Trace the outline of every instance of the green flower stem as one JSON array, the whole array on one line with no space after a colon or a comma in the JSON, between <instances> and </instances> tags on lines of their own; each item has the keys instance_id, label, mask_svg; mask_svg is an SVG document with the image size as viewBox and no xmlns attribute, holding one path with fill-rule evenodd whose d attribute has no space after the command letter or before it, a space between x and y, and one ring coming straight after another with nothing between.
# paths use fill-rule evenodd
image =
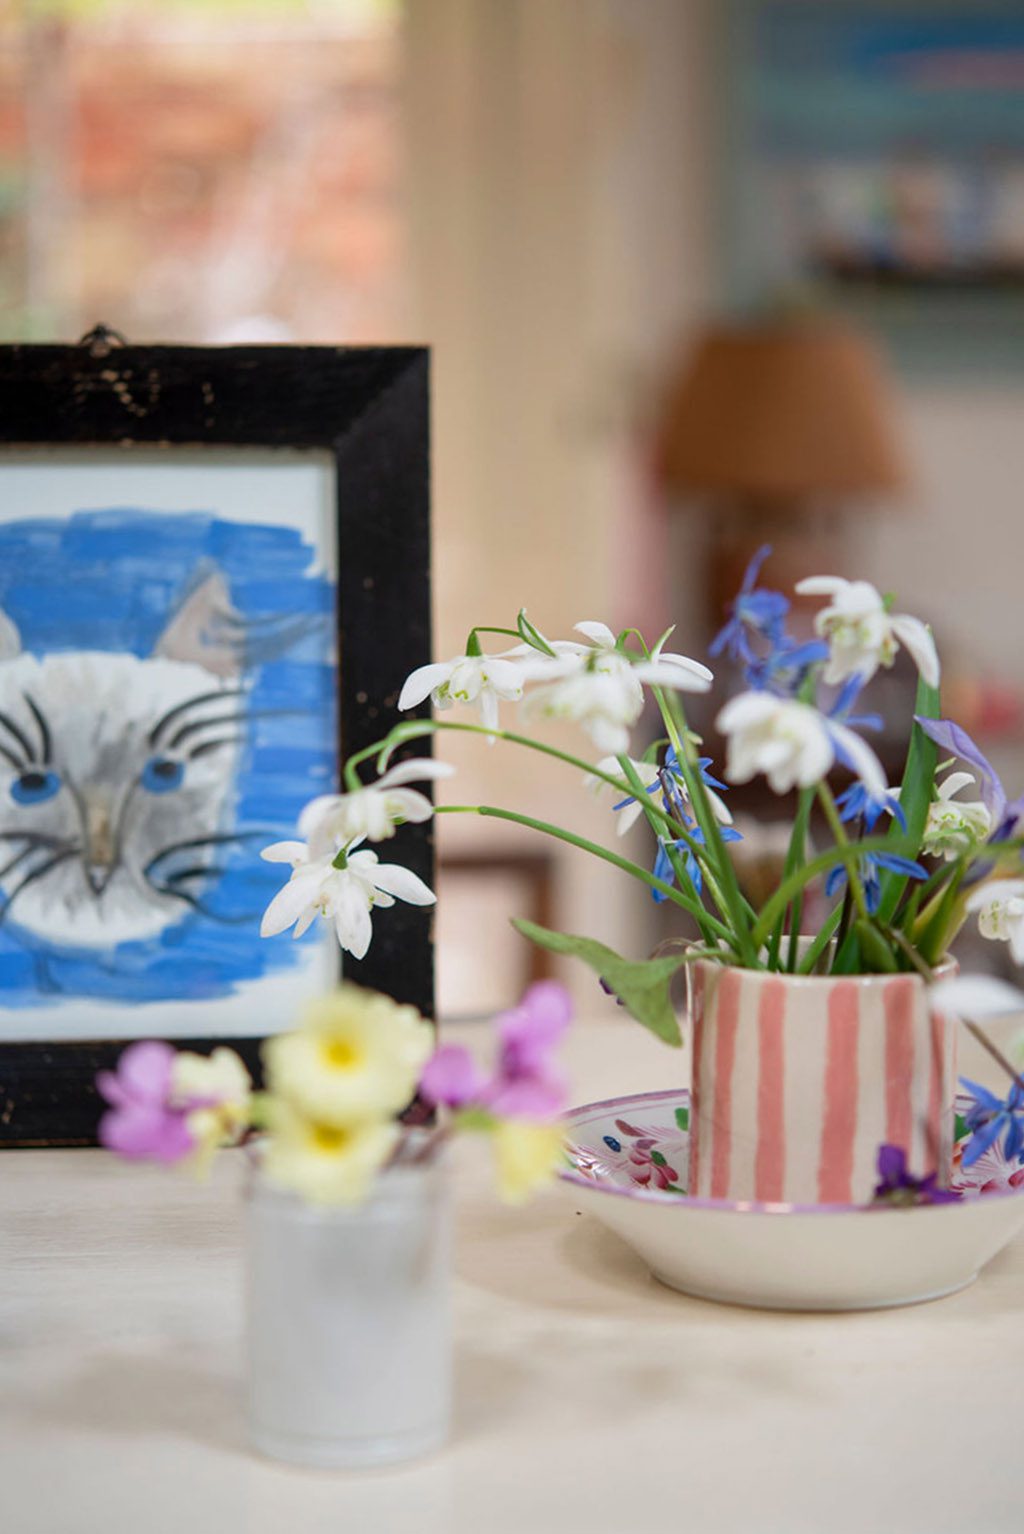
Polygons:
<instances>
[{"instance_id":1,"label":"green flower stem","mask_svg":"<svg viewBox=\"0 0 1024 1534\"><path fill-rule=\"evenodd\" d=\"M807 828L814 796L813 788L805 788L800 793L783 871L783 878L788 878L804 860ZM795 971L802 906L802 892L795 899L790 920L790 937L786 967L789 972ZM768 967L773 970L779 970L779 956L786 920L784 911L778 919L769 940L769 956Z\"/></svg>"},{"instance_id":2,"label":"green flower stem","mask_svg":"<svg viewBox=\"0 0 1024 1534\"><path fill-rule=\"evenodd\" d=\"M758 946L751 938L750 921L753 916L740 891L734 868L721 837L717 820L707 795L682 708L675 696L668 697L664 689L652 688L653 693L666 725L697 821L704 833L704 866L716 880L717 889L716 902L732 928L733 943L746 967L759 968Z\"/></svg>"},{"instance_id":3,"label":"green flower stem","mask_svg":"<svg viewBox=\"0 0 1024 1534\"><path fill-rule=\"evenodd\" d=\"M763 906L751 935L753 942L759 946L765 942L777 918L798 892L820 875L828 872L840 862L848 868L855 867L862 854L889 849L891 845L885 837L870 837L852 845L838 845L817 856L783 882Z\"/></svg>"},{"instance_id":4,"label":"green flower stem","mask_svg":"<svg viewBox=\"0 0 1024 1534\"><path fill-rule=\"evenodd\" d=\"M831 790L826 782L822 781L817 786L817 794L836 841L837 846L847 848L851 845L836 805ZM870 920L866 900L857 865L847 865L847 879L859 917L866 922Z\"/></svg>"},{"instance_id":5,"label":"green flower stem","mask_svg":"<svg viewBox=\"0 0 1024 1534\"><path fill-rule=\"evenodd\" d=\"M440 731L451 731L474 734L522 746L558 760L606 783L621 793L630 791L632 785L627 778L602 771L593 764L546 744L515 733L462 722L432 719L406 721L398 725L380 741L347 759L344 770L345 785L352 792L364 787L356 770L364 761L377 757L379 770L397 747L409 741ZM652 803L651 808L658 820L670 831L679 830L678 823L657 804Z\"/></svg>"},{"instance_id":6,"label":"green flower stem","mask_svg":"<svg viewBox=\"0 0 1024 1534\"><path fill-rule=\"evenodd\" d=\"M638 865L582 837L532 817L490 806L454 805L437 806L435 814L477 814L484 817L501 819L533 829L587 852L619 868L652 888L660 891L695 917L701 915L713 933L735 947L733 935L728 928L705 911L699 910L683 892L661 880Z\"/></svg>"},{"instance_id":7,"label":"green flower stem","mask_svg":"<svg viewBox=\"0 0 1024 1534\"><path fill-rule=\"evenodd\" d=\"M803 976L813 973L819 959L838 929L843 913L843 902L839 902L831 912L800 962L796 972Z\"/></svg>"}]
</instances>

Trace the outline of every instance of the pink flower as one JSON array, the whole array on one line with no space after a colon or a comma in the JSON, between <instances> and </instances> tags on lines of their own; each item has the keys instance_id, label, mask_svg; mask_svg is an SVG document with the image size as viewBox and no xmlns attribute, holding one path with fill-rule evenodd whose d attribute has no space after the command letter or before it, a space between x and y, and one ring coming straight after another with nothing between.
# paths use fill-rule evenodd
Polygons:
<instances>
[{"instance_id":1,"label":"pink flower","mask_svg":"<svg viewBox=\"0 0 1024 1534\"><path fill-rule=\"evenodd\" d=\"M186 1110L171 1105L175 1051L170 1045L156 1040L131 1044L121 1055L115 1072L103 1071L97 1077L97 1089L111 1107L99 1123L100 1144L128 1159L147 1159L173 1165L193 1152L195 1143L188 1127Z\"/></svg>"},{"instance_id":2,"label":"pink flower","mask_svg":"<svg viewBox=\"0 0 1024 1534\"><path fill-rule=\"evenodd\" d=\"M551 1057L569 1023L573 1011L567 990L555 981L540 981L529 988L518 1007L498 1017L499 1056L494 1075L486 1078L478 1069L468 1051L458 1046L442 1046L428 1063L420 1080L420 1092L430 1103L455 1108L478 1108L503 1118L549 1121L564 1109L567 1089L564 1075Z\"/></svg>"},{"instance_id":3,"label":"pink flower","mask_svg":"<svg viewBox=\"0 0 1024 1534\"><path fill-rule=\"evenodd\" d=\"M480 1101L486 1086L486 1078L479 1070L468 1050L460 1046L446 1045L437 1049L424 1068L419 1084L420 1094L432 1105L459 1108Z\"/></svg>"}]
</instances>

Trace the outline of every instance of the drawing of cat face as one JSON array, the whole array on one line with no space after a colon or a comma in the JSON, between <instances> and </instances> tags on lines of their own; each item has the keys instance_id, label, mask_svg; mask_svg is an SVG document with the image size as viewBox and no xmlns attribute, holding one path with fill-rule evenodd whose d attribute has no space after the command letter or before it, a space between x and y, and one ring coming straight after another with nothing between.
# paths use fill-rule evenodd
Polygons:
<instances>
[{"instance_id":1,"label":"drawing of cat face","mask_svg":"<svg viewBox=\"0 0 1024 1534\"><path fill-rule=\"evenodd\" d=\"M240 683L238 653L220 639L218 625L231 610L221 576L205 579L176 614L150 657L93 651L37 656L22 651L14 625L2 614L0 689L0 919L56 946L94 948L153 937L200 905L219 852L230 842L238 755L245 729L247 697Z\"/></svg>"}]
</instances>

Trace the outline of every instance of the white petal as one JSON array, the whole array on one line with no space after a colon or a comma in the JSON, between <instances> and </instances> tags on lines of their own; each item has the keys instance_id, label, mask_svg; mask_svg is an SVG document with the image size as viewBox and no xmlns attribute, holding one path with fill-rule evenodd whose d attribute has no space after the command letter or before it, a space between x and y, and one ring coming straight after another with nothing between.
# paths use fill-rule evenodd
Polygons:
<instances>
[{"instance_id":1,"label":"white petal","mask_svg":"<svg viewBox=\"0 0 1024 1534\"><path fill-rule=\"evenodd\" d=\"M779 700L766 693L748 690L731 699L718 714L715 727L723 733L727 734L764 723L780 709Z\"/></svg>"},{"instance_id":2,"label":"white petal","mask_svg":"<svg viewBox=\"0 0 1024 1534\"><path fill-rule=\"evenodd\" d=\"M1024 880L1004 879L987 882L978 886L969 894L965 903L965 909L972 913L982 908L997 899L1003 900L1024 897Z\"/></svg>"},{"instance_id":3,"label":"white petal","mask_svg":"<svg viewBox=\"0 0 1024 1534\"><path fill-rule=\"evenodd\" d=\"M402 820L412 823L421 823L429 819L434 814L434 805L424 794L407 788L388 791L387 800L389 811L399 813Z\"/></svg>"},{"instance_id":4,"label":"white petal","mask_svg":"<svg viewBox=\"0 0 1024 1534\"><path fill-rule=\"evenodd\" d=\"M834 739L841 744L850 760L856 775L873 798L880 799L888 792L888 785L883 767L874 751L853 731L840 723L830 722L828 727Z\"/></svg>"},{"instance_id":5,"label":"white petal","mask_svg":"<svg viewBox=\"0 0 1024 1534\"><path fill-rule=\"evenodd\" d=\"M305 805L299 817L298 828L301 835L309 841L320 831L325 821L343 805L345 796L339 794L319 795Z\"/></svg>"},{"instance_id":6,"label":"white petal","mask_svg":"<svg viewBox=\"0 0 1024 1534\"><path fill-rule=\"evenodd\" d=\"M372 785L377 788L392 787L418 781L435 780L453 775L455 768L448 763L432 758L414 758L402 762L389 769Z\"/></svg>"},{"instance_id":7,"label":"white petal","mask_svg":"<svg viewBox=\"0 0 1024 1534\"><path fill-rule=\"evenodd\" d=\"M673 665L677 665L691 671L710 683L714 681L714 672L705 665L681 653L673 652L664 652L659 655L652 655L652 661Z\"/></svg>"},{"instance_id":8,"label":"white petal","mask_svg":"<svg viewBox=\"0 0 1024 1534\"><path fill-rule=\"evenodd\" d=\"M262 859L272 863L288 863L294 866L305 862L307 858L307 848L304 842L298 841L283 841L271 845L261 850L260 855Z\"/></svg>"},{"instance_id":9,"label":"white petal","mask_svg":"<svg viewBox=\"0 0 1024 1534\"><path fill-rule=\"evenodd\" d=\"M405 710L415 706L422 701L437 687L447 680L453 668L454 662L428 664L417 669L407 678L402 688L398 701L398 710Z\"/></svg>"},{"instance_id":10,"label":"white petal","mask_svg":"<svg viewBox=\"0 0 1024 1534\"><path fill-rule=\"evenodd\" d=\"M910 653L923 680L931 687L937 687L940 679L940 665L935 643L930 631L922 621L909 615L900 614L892 617L891 622L892 631Z\"/></svg>"},{"instance_id":11,"label":"white petal","mask_svg":"<svg viewBox=\"0 0 1024 1534\"><path fill-rule=\"evenodd\" d=\"M653 686L666 686L694 692L704 692L709 690L714 674L706 667L683 656L664 656L657 662L638 662L633 667L633 674L639 680Z\"/></svg>"},{"instance_id":12,"label":"white petal","mask_svg":"<svg viewBox=\"0 0 1024 1534\"><path fill-rule=\"evenodd\" d=\"M499 705L497 695L489 689L485 689L481 693L478 700L481 719L482 723L488 730L493 731L499 727ZM492 734L489 739L488 744L494 745L496 737Z\"/></svg>"},{"instance_id":13,"label":"white petal","mask_svg":"<svg viewBox=\"0 0 1024 1534\"><path fill-rule=\"evenodd\" d=\"M938 797L943 800L948 800L965 787L973 784L975 780L972 774L964 771L950 773L938 787Z\"/></svg>"},{"instance_id":14,"label":"white petal","mask_svg":"<svg viewBox=\"0 0 1024 1534\"><path fill-rule=\"evenodd\" d=\"M293 940L297 940L305 933L316 918L318 911L316 907L311 906L301 915L295 925L292 936Z\"/></svg>"},{"instance_id":15,"label":"white petal","mask_svg":"<svg viewBox=\"0 0 1024 1534\"><path fill-rule=\"evenodd\" d=\"M260 927L260 933L262 937L274 936L292 926L311 905L315 894L315 886L308 880L292 879L277 893L264 913Z\"/></svg>"},{"instance_id":16,"label":"white petal","mask_svg":"<svg viewBox=\"0 0 1024 1534\"><path fill-rule=\"evenodd\" d=\"M584 621L574 625L574 630L581 633L594 644L602 648L615 649L616 637L607 625L599 621Z\"/></svg>"},{"instance_id":17,"label":"white petal","mask_svg":"<svg viewBox=\"0 0 1024 1534\"><path fill-rule=\"evenodd\" d=\"M977 1020L1024 1011L1024 991L994 976L963 975L939 982L929 989L929 1000L933 1010L955 1014Z\"/></svg>"},{"instance_id":18,"label":"white petal","mask_svg":"<svg viewBox=\"0 0 1024 1534\"><path fill-rule=\"evenodd\" d=\"M430 905L436 901L436 896L422 880L410 870L400 865L380 864L374 871L372 876L375 887L406 902L417 905Z\"/></svg>"},{"instance_id":19,"label":"white petal","mask_svg":"<svg viewBox=\"0 0 1024 1534\"><path fill-rule=\"evenodd\" d=\"M350 953L357 959L361 959L367 951L372 937L372 924L368 903L355 881L347 880L338 890L334 907L335 930L341 948Z\"/></svg>"},{"instance_id":20,"label":"white petal","mask_svg":"<svg viewBox=\"0 0 1024 1534\"><path fill-rule=\"evenodd\" d=\"M623 836L628 832L643 813L643 805L635 798L632 803L628 804L622 809L616 812L616 835Z\"/></svg>"},{"instance_id":21,"label":"white petal","mask_svg":"<svg viewBox=\"0 0 1024 1534\"><path fill-rule=\"evenodd\" d=\"M794 589L799 595L836 595L850 584L846 579L837 577L821 576L805 578L797 582Z\"/></svg>"}]
</instances>

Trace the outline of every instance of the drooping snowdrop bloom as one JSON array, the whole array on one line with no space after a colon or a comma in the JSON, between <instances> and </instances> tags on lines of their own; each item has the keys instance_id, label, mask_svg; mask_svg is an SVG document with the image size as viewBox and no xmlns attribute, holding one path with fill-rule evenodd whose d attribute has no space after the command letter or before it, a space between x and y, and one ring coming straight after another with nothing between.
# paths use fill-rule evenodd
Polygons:
<instances>
[{"instance_id":1,"label":"drooping snowdrop bloom","mask_svg":"<svg viewBox=\"0 0 1024 1534\"><path fill-rule=\"evenodd\" d=\"M428 820L434 808L426 795L404 785L425 780L437 780L451 775L454 770L450 765L428 758L417 758L401 762L387 771L373 783L354 791L341 794L318 796L305 806L299 819L299 831L316 854L333 855L343 847L360 840L378 842L393 837L398 826L408 822L417 823Z\"/></svg>"},{"instance_id":2,"label":"drooping snowdrop bloom","mask_svg":"<svg viewBox=\"0 0 1024 1534\"><path fill-rule=\"evenodd\" d=\"M616 817L616 835L624 836L642 814L642 806L638 800L631 798L614 805L619 812ZM658 788L660 770L657 764L645 762L628 757L631 766L646 791L653 792ZM624 783L628 783L618 757L605 755L596 765L597 772L618 776ZM594 774L588 774L584 779L584 784L592 793L597 794L604 790L616 791L603 778Z\"/></svg>"},{"instance_id":3,"label":"drooping snowdrop bloom","mask_svg":"<svg viewBox=\"0 0 1024 1534\"><path fill-rule=\"evenodd\" d=\"M937 787L937 797L929 806L921 847L925 853L950 861L970 851L986 838L993 828L990 812L983 800L962 801L954 798L960 791L975 782L973 775L966 772L952 772Z\"/></svg>"},{"instance_id":4,"label":"drooping snowdrop bloom","mask_svg":"<svg viewBox=\"0 0 1024 1534\"><path fill-rule=\"evenodd\" d=\"M696 692L707 691L713 678L707 667L682 655L655 651L649 660L634 660L616 647L615 637L605 624L588 622L575 625L592 643L567 652L565 646L555 658L540 657L524 666L526 679L544 682L527 700L526 711L534 717L569 720L582 724L599 750L619 755L628 752L630 729L640 717L644 701L643 684Z\"/></svg>"},{"instance_id":5,"label":"drooping snowdrop bloom","mask_svg":"<svg viewBox=\"0 0 1024 1534\"><path fill-rule=\"evenodd\" d=\"M838 684L853 676L860 676L866 683L879 668L891 666L901 644L906 647L926 683L933 687L939 685L940 667L934 641L926 625L908 614L893 614L887 611L882 596L870 582L823 576L807 578L797 583L796 591L803 595L820 595L832 598L831 603L819 612L815 621L816 631L828 641L831 655L823 677L827 685Z\"/></svg>"},{"instance_id":6,"label":"drooping snowdrop bloom","mask_svg":"<svg viewBox=\"0 0 1024 1534\"><path fill-rule=\"evenodd\" d=\"M261 921L261 936L273 936L294 925L294 937L299 938L319 915L332 922L341 948L359 959L367 953L372 935L371 910L375 907L388 908L398 899L417 905L432 905L437 898L421 879L404 866L379 863L377 854L369 850L349 851L343 867L337 867L328 857L312 858L305 842L281 842L264 849L261 855L266 861L291 863L291 878L270 903Z\"/></svg>"},{"instance_id":7,"label":"drooping snowdrop bloom","mask_svg":"<svg viewBox=\"0 0 1024 1534\"><path fill-rule=\"evenodd\" d=\"M977 914L979 930L982 936L991 940L1008 942L1015 962L1024 965L1024 879L1005 879L992 881L973 889L966 902L966 910L972 914Z\"/></svg>"},{"instance_id":8,"label":"drooping snowdrop bloom","mask_svg":"<svg viewBox=\"0 0 1024 1534\"><path fill-rule=\"evenodd\" d=\"M838 759L853 771L874 799L882 798L889 790L883 769L875 753L848 726L825 715L811 705L762 692L748 691L729 701L718 716L717 727L728 739L726 776L734 783L746 782L763 772L774 792L785 793L794 787L809 787L823 780Z\"/></svg>"},{"instance_id":9,"label":"drooping snowdrop bloom","mask_svg":"<svg viewBox=\"0 0 1024 1534\"><path fill-rule=\"evenodd\" d=\"M522 646L498 656L464 654L446 662L428 664L417 669L405 681L398 700L398 709L406 710L419 704L429 695L435 708L445 710L457 703L474 704L479 711L483 723L489 730L498 728L500 701L518 701L523 697L524 676L521 659L525 653L536 654L528 647Z\"/></svg>"}]
</instances>

